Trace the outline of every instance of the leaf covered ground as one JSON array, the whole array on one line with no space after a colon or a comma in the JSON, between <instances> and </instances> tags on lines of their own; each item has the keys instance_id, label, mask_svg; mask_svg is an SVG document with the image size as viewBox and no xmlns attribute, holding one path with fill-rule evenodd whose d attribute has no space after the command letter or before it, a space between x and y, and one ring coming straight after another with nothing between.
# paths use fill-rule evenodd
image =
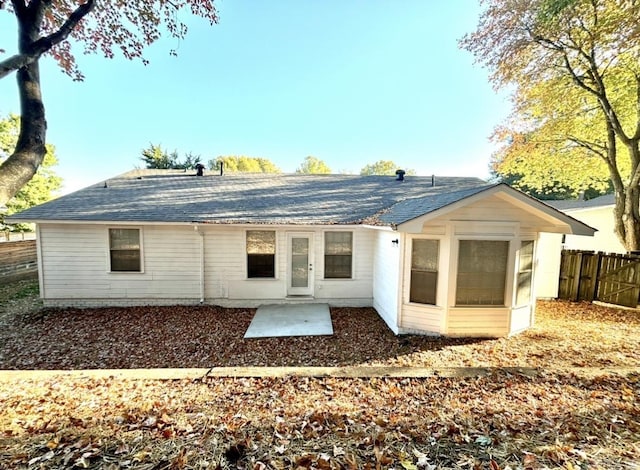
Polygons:
<instances>
[{"instance_id":1,"label":"leaf covered ground","mask_svg":"<svg viewBox=\"0 0 640 470\"><path fill-rule=\"evenodd\" d=\"M640 460L639 383L638 375L583 378L573 375L543 374L536 378L498 373L488 378L370 379L301 378L205 379L201 381L149 381L77 379L64 378L0 384L0 468L28 468L189 469L194 468L299 469L390 469L532 469L547 468L584 469L589 468L634 469Z\"/></svg>"},{"instance_id":2,"label":"leaf covered ground","mask_svg":"<svg viewBox=\"0 0 640 470\"><path fill-rule=\"evenodd\" d=\"M427 367L501 367L508 366L565 368L576 367L640 367L640 312L593 305L551 301L538 303L536 326L523 334L501 339L454 339L411 335L395 336L372 308L331 308L334 336L242 339L255 313L255 309L226 309L213 306L183 307L142 307L87 309L54 309L24 308L33 294L33 284L26 283L12 294L12 300L0 305L0 369L166 368L240 366L336 366L359 365Z\"/></svg>"},{"instance_id":3,"label":"leaf covered ground","mask_svg":"<svg viewBox=\"0 0 640 470\"><path fill-rule=\"evenodd\" d=\"M393 336L370 309L332 309L336 337L241 340L253 311L200 308L65 310L41 310L27 306L34 289L27 284L14 289L10 301L0 299L0 368L149 367L188 367L224 365L391 365L441 367L464 366L524 366L541 368L535 377L496 370L490 376L473 378L212 378L167 381L81 378L65 376L0 382L0 468L213 469L476 469L638 469L640 460L640 386L638 346L640 329L638 312L590 305L555 302L539 303L537 328L513 338L493 340L457 340ZM636 372L612 373L580 373L583 366L632 368Z\"/></svg>"}]
</instances>

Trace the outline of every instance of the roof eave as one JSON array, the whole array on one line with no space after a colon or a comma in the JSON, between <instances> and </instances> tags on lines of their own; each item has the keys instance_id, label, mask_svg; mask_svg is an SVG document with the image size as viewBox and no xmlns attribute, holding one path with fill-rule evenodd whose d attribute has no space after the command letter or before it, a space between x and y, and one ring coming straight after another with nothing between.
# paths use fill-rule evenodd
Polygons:
<instances>
[{"instance_id":1,"label":"roof eave","mask_svg":"<svg viewBox=\"0 0 640 470\"><path fill-rule=\"evenodd\" d=\"M472 203L494 194L503 193L513 201L517 201L519 206L526 210L531 208L548 221L548 224L539 227L540 232L593 236L597 230L563 212L556 209L503 183L500 183L430 212L398 224L398 230L411 233L421 233L424 223L440 217Z\"/></svg>"}]
</instances>

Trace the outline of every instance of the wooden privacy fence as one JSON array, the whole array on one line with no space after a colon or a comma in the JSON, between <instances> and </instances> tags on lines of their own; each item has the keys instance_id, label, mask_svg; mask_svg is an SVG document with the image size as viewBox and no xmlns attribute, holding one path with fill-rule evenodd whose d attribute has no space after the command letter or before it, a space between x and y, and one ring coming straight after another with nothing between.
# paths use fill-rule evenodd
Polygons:
<instances>
[{"instance_id":1,"label":"wooden privacy fence","mask_svg":"<svg viewBox=\"0 0 640 470\"><path fill-rule=\"evenodd\" d=\"M4 242L0 244L0 284L5 284L13 281L37 276L37 261L36 240L23 240L25 241Z\"/></svg>"},{"instance_id":2,"label":"wooden privacy fence","mask_svg":"<svg viewBox=\"0 0 640 470\"><path fill-rule=\"evenodd\" d=\"M598 301L635 308L639 304L640 294L640 255L608 254L600 252L573 250L562 250L558 296L558 298L576 301Z\"/></svg>"}]
</instances>

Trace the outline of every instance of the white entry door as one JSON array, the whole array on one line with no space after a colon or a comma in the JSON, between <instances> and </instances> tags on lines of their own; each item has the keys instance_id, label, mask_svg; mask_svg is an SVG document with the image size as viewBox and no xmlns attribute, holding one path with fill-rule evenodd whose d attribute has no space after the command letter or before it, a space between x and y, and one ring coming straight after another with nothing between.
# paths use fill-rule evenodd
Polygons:
<instances>
[{"instance_id":1,"label":"white entry door","mask_svg":"<svg viewBox=\"0 0 640 470\"><path fill-rule=\"evenodd\" d=\"M288 282L287 295L294 295L313 296L313 233L288 233Z\"/></svg>"}]
</instances>

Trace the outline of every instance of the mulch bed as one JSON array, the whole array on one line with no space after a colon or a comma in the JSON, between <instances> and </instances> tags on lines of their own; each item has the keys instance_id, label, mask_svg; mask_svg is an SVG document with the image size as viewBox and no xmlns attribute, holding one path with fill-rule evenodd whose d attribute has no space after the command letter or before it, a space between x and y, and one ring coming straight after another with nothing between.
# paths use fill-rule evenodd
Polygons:
<instances>
[{"instance_id":1,"label":"mulch bed","mask_svg":"<svg viewBox=\"0 0 640 470\"><path fill-rule=\"evenodd\" d=\"M242 339L255 313L255 309L229 309L212 306L137 307L89 309L45 309L4 316L0 333L0 369L176 368L185 367L258 366L342 366L357 365L435 367L640 367L640 313L587 304L572 304L564 302L539 302L536 327L512 338L491 339L459 339L413 335L395 336L372 308L331 308L334 336L325 336Z\"/></svg>"},{"instance_id":2,"label":"mulch bed","mask_svg":"<svg viewBox=\"0 0 640 470\"><path fill-rule=\"evenodd\" d=\"M437 351L444 347L476 343L476 340L431 338L419 336L397 337L388 328L372 308L335 308L331 310L334 336L286 337L250 339L242 339L255 313L255 309L231 309L208 306L194 306L159 307L44 310L16 317L1 334L0 369L63 369L203 367L232 366L336 366L369 363L388 363L413 352Z\"/></svg>"}]
</instances>

